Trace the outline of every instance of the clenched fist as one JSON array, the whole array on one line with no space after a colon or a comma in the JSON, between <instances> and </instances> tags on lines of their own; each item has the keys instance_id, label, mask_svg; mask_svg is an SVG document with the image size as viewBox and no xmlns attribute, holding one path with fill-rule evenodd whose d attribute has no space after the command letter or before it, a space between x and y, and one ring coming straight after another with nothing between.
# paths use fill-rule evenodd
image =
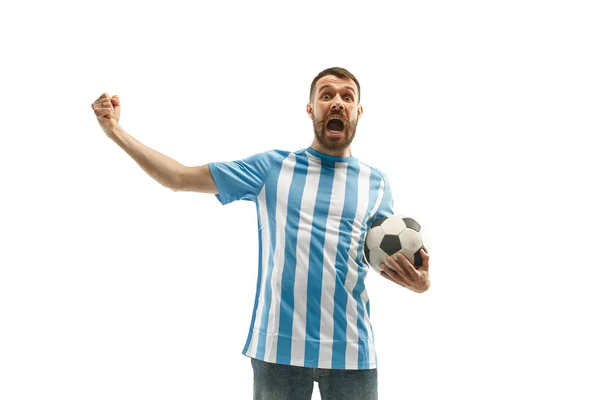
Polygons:
<instances>
[{"instance_id":1,"label":"clenched fist","mask_svg":"<svg viewBox=\"0 0 600 400\"><path fill-rule=\"evenodd\" d=\"M112 130L119 125L120 113L121 109L119 97L117 95L110 97L107 93L103 93L92 105L94 111L99 123L103 130L108 136L112 135Z\"/></svg>"}]
</instances>

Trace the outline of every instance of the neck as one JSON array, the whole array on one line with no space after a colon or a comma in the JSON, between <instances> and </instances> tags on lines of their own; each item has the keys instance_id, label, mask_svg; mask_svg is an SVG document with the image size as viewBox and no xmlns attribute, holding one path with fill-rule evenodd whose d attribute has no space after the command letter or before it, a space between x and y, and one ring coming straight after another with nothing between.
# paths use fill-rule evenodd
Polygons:
<instances>
[{"instance_id":1,"label":"neck","mask_svg":"<svg viewBox=\"0 0 600 400\"><path fill-rule=\"evenodd\" d=\"M326 148L324 148L316 139L312 142L311 146L313 149L321 153L333 156L342 157L351 157L352 155L350 146L347 147L341 150L330 150Z\"/></svg>"}]
</instances>

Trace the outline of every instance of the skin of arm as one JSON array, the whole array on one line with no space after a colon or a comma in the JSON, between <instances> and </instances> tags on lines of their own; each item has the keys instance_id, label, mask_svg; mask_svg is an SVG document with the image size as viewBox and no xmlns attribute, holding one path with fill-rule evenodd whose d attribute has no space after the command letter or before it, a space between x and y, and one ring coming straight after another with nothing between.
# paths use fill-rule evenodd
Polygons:
<instances>
[{"instance_id":1,"label":"skin of arm","mask_svg":"<svg viewBox=\"0 0 600 400\"><path fill-rule=\"evenodd\" d=\"M162 185L174 191L192 191L217 194L217 187L207 164L193 167L188 167L169 157L145 145L130 135L120 126L121 101L118 95L110 96L105 91L97 100L92 103L92 108L102 129L108 137L120 146L145 172Z\"/></svg>"},{"instance_id":2,"label":"skin of arm","mask_svg":"<svg viewBox=\"0 0 600 400\"><path fill-rule=\"evenodd\" d=\"M130 135L119 125L111 129L109 137L129 155L133 158L136 162L145 172L162 185L174 191L188 191L214 194L218 193L217 188L209 169L208 164L197 166L188 167L169 157L145 145Z\"/></svg>"}]
</instances>

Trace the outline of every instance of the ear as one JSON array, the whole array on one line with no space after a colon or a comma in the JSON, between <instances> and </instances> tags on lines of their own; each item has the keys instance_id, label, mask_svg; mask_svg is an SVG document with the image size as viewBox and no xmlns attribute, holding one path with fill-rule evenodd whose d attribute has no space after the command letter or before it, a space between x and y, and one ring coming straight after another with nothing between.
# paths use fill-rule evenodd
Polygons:
<instances>
[{"instance_id":1,"label":"ear","mask_svg":"<svg viewBox=\"0 0 600 400\"><path fill-rule=\"evenodd\" d=\"M357 110L358 113L357 118L358 119L360 119L361 115L362 115L363 111L362 105L360 105Z\"/></svg>"},{"instance_id":2,"label":"ear","mask_svg":"<svg viewBox=\"0 0 600 400\"><path fill-rule=\"evenodd\" d=\"M308 115L311 120L313 119L313 111L312 104L310 103L308 103L306 109L306 111Z\"/></svg>"}]
</instances>

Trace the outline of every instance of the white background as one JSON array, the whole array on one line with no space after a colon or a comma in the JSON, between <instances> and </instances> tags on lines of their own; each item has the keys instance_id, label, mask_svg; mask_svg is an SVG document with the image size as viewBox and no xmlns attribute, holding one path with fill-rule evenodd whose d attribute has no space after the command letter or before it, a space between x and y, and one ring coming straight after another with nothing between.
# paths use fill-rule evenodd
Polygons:
<instances>
[{"instance_id":1,"label":"white background","mask_svg":"<svg viewBox=\"0 0 600 400\"><path fill-rule=\"evenodd\" d=\"M0 6L1 57L0 228L0 399L251 399L252 371L249 359L241 354L249 327L256 288L258 245L254 204L240 201L224 207L211 195L171 191L156 182L101 131L90 105L104 92L122 98L121 127L141 142L189 166L237 159L270 149L296 150L309 146L314 132L305 111L311 81L320 70L333 66L347 67L361 82L364 112L352 147L353 155L387 173L395 195L395 212L415 217L432 235L430 291L417 295L372 273L366 276L379 363L379 399L599 399L598 256L598 158L600 66L598 13L592 1L518 1L507 1L329 2L74 2L14 2Z\"/></svg>"}]
</instances>

